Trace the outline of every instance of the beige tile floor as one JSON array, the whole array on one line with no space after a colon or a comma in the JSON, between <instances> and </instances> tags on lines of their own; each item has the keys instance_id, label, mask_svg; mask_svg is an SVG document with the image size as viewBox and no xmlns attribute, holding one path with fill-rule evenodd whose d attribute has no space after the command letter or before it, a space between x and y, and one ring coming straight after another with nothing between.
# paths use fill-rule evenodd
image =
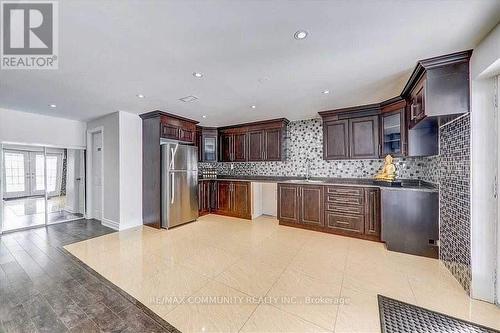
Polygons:
<instances>
[{"instance_id":1,"label":"beige tile floor","mask_svg":"<svg viewBox=\"0 0 500 333\"><path fill-rule=\"evenodd\" d=\"M147 227L139 227L69 245L65 248L113 283L127 292L183 332L308 332L312 331L359 332L380 332L376 294L381 294L500 330L500 309L490 304L470 299L447 270L436 260L387 251L381 243L360 240L281 226L274 218L260 217L251 221L213 215L206 215L195 222L170 230L158 230Z\"/></svg>"}]
</instances>

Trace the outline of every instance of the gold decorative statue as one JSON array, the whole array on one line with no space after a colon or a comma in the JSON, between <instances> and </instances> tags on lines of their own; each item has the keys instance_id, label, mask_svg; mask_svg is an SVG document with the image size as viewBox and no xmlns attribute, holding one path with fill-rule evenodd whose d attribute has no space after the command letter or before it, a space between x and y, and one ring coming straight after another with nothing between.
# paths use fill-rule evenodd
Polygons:
<instances>
[{"instance_id":1,"label":"gold decorative statue","mask_svg":"<svg viewBox=\"0 0 500 333\"><path fill-rule=\"evenodd\" d=\"M396 168L394 164L393 163L393 158L390 154L385 157L383 168L379 171L375 177L376 180L389 181L394 181L396 176L395 171L396 173Z\"/></svg>"}]
</instances>

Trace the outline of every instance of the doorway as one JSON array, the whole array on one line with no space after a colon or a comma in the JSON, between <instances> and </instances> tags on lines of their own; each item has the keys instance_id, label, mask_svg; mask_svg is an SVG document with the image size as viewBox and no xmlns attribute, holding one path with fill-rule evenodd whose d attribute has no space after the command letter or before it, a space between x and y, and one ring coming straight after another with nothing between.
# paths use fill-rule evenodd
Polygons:
<instances>
[{"instance_id":1,"label":"doorway","mask_svg":"<svg viewBox=\"0 0 500 333\"><path fill-rule=\"evenodd\" d=\"M0 168L1 182L0 195L1 199L0 220L0 232L6 232L58 223L83 218L85 196L81 193L84 188L84 150L5 144L0 146Z\"/></svg>"}]
</instances>

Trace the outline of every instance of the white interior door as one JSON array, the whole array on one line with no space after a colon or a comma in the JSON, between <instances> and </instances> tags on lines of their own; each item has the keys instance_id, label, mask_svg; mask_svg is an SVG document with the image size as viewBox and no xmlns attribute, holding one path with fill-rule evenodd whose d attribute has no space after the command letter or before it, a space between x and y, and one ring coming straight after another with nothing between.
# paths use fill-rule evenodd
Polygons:
<instances>
[{"instance_id":1,"label":"white interior door","mask_svg":"<svg viewBox=\"0 0 500 333\"><path fill-rule=\"evenodd\" d=\"M29 152L9 150L4 150L4 159L3 163L4 167L3 172L3 178L4 189L3 198L10 198L26 196L30 195L31 190L30 185L30 181L31 175L30 170Z\"/></svg>"},{"instance_id":2,"label":"white interior door","mask_svg":"<svg viewBox=\"0 0 500 333\"><path fill-rule=\"evenodd\" d=\"M92 133L92 169L91 167L92 173L92 206L91 204L92 212L92 217L101 220L102 218L102 186L103 188L102 179L102 132Z\"/></svg>"}]
</instances>

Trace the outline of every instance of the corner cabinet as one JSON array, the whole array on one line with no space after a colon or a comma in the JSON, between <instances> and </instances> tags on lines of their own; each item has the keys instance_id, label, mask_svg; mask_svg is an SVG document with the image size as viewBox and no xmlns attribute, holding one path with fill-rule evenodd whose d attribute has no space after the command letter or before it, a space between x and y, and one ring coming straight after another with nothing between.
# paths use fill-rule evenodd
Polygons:
<instances>
[{"instance_id":1,"label":"corner cabinet","mask_svg":"<svg viewBox=\"0 0 500 333\"><path fill-rule=\"evenodd\" d=\"M278 215L279 223L284 225L337 234L370 240L379 241L381 232L380 209L380 189L373 187L357 187L322 185L310 185L278 183Z\"/></svg>"},{"instance_id":2,"label":"corner cabinet","mask_svg":"<svg viewBox=\"0 0 500 333\"><path fill-rule=\"evenodd\" d=\"M198 148L198 158L199 162L217 162L217 150L218 140L217 129L215 128L202 127L198 126L196 130L196 144Z\"/></svg>"},{"instance_id":3,"label":"corner cabinet","mask_svg":"<svg viewBox=\"0 0 500 333\"><path fill-rule=\"evenodd\" d=\"M261 161L280 161L285 159L285 139L288 120L283 118L271 120L237 125L229 127L219 128L219 151L220 161L226 162Z\"/></svg>"}]
</instances>

